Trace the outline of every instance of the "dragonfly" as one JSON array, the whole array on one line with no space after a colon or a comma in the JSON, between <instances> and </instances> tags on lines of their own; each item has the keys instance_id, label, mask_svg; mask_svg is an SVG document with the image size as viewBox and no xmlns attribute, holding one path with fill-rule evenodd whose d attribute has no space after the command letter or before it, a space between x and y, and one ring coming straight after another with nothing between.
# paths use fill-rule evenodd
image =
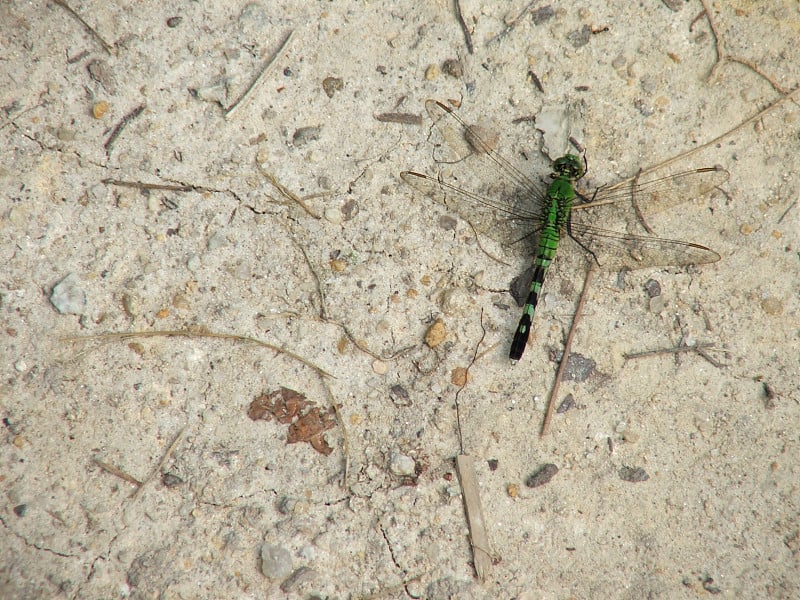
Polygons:
<instances>
[{"instance_id":1,"label":"dragonfly","mask_svg":"<svg viewBox=\"0 0 800 600\"><path fill-rule=\"evenodd\" d=\"M689 242L603 229L593 224L605 218L624 222L630 230L644 216L642 211L652 213L676 206L693 198L700 198L729 179L728 171L720 167L706 167L655 178L635 178L610 186L598 187L590 196L577 191L576 184L586 174L586 161L573 154L567 154L554 161L549 183L537 182L496 151L497 137L481 126L469 125L450 107L438 101L429 100L424 104L438 134L435 139L437 175L433 177L413 170L400 173L402 180L435 201L453 209L472 226L477 235L487 235L507 248L537 237L532 281L508 355L514 364L521 359L529 339L534 315L548 269L554 259L561 239L568 236L598 267L614 270L706 264L718 261L721 255L704 246Z\"/></svg>"}]
</instances>

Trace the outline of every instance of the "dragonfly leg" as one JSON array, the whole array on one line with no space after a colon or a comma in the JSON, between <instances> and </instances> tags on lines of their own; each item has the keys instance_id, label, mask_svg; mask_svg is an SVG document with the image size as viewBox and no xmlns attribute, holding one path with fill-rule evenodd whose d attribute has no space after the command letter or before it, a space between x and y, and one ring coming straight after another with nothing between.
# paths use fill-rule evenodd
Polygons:
<instances>
[{"instance_id":1,"label":"dragonfly leg","mask_svg":"<svg viewBox=\"0 0 800 600\"><path fill-rule=\"evenodd\" d=\"M596 254L581 241L580 239L573 235L571 224L571 214L567 219L566 229L569 236L574 241L589 254L591 255L597 265L600 266L600 263Z\"/></svg>"}]
</instances>

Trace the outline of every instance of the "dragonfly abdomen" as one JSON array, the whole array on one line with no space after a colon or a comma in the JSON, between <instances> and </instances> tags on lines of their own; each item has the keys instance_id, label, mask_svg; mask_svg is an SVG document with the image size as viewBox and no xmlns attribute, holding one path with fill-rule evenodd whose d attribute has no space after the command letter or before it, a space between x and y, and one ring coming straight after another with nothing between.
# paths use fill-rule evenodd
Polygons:
<instances>
[{"instance_id":1,"label":"dragonfly abdomen","mask_svg":"<svg viewBox=\"0 0 800 600\"><path fill-rule=\"evenodd\" d=\"M514 336L509 354L511 360L518 361L524 352L530 333L533 318L546 273L555 255L559 239L559 229L551 226L546 226L542 230L530 288L517 329Z\"/></svg>"}]
</instances>

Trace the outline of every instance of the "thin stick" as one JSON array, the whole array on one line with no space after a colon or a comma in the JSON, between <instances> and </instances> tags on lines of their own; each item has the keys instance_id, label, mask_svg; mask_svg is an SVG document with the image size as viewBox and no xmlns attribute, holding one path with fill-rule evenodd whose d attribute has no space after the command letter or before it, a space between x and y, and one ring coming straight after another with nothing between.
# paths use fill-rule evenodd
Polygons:
<instances>
[{"instance_id":1,"label":"thin stick","mask_svg":"<svg viewBox=\"0 0 800 600\"><path fill-rule=\"evenodd\" d=\"M94 340L117 339L145 338L150 337L176 337L199 338L212 338L252 343L285 355L300 362L325 377L336 378L313 363L286 349L251 337L234 334L217 333L208 331L174 330L158 330L154 331L124 332L114 332L85 336L69 336L62 338L62 341L72 341L81 342Z\"/></svg>"},{"instance_id":2,"label":"thin stick","mask_svg":"<svg viewBox=\"0 0 800 600\"><path fill-rule=\"evenodd\" d=\"M102 183L109 185L145 190L173 191L180 192L187 192L191 191L200 192L220 192L217 190L188 184L184 185L161 184L112 179L103 179Z\"/></svg>"},{"instance_id":3,"label":"thin stick","mask_svg":"<svg viewBox=\"0 0 800 600\"><path fill-rule=\"evenodd\" d=\"M114 128L104 144L104 148L107 154L110 153L114 143L128 123L135 119L143 112L147 105L142 104L126 115L121 120Z\"/></svg>"},{"instance_id":4,"label":"thin stick","mask_svg":"<svg viewBox=\"0 0 800 600\"><path fill-rule=\"evenodd\" d=\"M707 353L705 349L714 347L714 344L701 344L694 346L688 346L682 344L672 348L661 349L632 353L624 354L623 358L627 360L669 354L676 354L690 352L694 352L706 360L715 367L722 368L727 365L716 360Z\"/></svg>"},{"instance_id":5,"label":"thin stick","mask_svg":"<svg viewBox=\"0 0 800 600\"><path fill-rule=\"evenodd\" d=\"M468 522L475 572L482 583L487 580L492 563L492 558L488 551L490 547L482 507L477 477L474 466L474 462L471 456L461 454L456 457L456 466L462 491L462 495Z\"/></svg>"},{"instance_id":6,"label":"thin stick","mask_svg":"<svg viewBox=\"0 0 800 600\"><path fill-rule=\"evenodd\" d=\"M549 432L550 424L555 407L558 389L568 362L572 341L579 321L582 315L582 309L588 294L591 280L595 271L595 264L591 262L585 277L583 288L581 294L564 347L561 363L557 372L554 384L549 397L547 408L540 432L540 438L545 436Z\"/></svg>"},{"instance_id":7,"label":"thin stick","mask_svg":"<svg viewBox=\"0 0 800 600\"><path fill-rule=\"evenodd\" d=\"M641 169L635 176L631 184L631 199L634 210L638 220L643 227L649 234L653 235L654 232L645 219L643 213L642 213L637 200L636 188L641 173Z\"/></svg>"},{"instance_id":8,"label":"thin stick","mask_svg":"<svg viewBox=\"0 0 800 600\"><path fill-rule=\"evenodd\" d=\"M456 393L454 401L456 410L457 429L459 440L459 445L460 453L463 455L465 451L463 439L463 432L461 422L459 396L461 392L466 386L469 379L469 371L477 359L480 346L485 338L486 334L486 330L483 324L483 310L481 310L480 317L480 325L482 332L481 338L478 341L473 352L473 356L469 364L465 370L464 383L461 385Z\"/></svg>"},{"instance_id":9,"label":"thin stick","mask_svg":"<svg viewBox=\"0 0 800 600\"><path fill-rule=\"evenodd\" d=\"M797 205L797 200L795 200L783 213L779 219L777 221L778 224L780 224L791 210Z\"/></svg>"},{"instance_id":10,"label":"thin stick","mask_svg":"<svg viewBox=\"0 0 800 600\"><path fill-rule=\"evenodd\" d=\"M506 26L503 31L494 36L484 44L487 46L505 36L513 30L519 23L522 19L533 7L539 0L533 0L510 22Z\"/></svg>"},{"instance_id":11,"label":"thin stick","mask_svg":"<svg viewBox=\"0 0 800 600\"><path fill-rule=\"evenodd\" d=\"M319 219L322 217L312 209L298 196L278 181L274 175L267 171L257 161L257 168L266 179L286 198L296 203L310 216L315 219Z\"/></svg>"},{"instance_id":12,"label":"thin stick","mask_svg":"<svg viewBox=\"0 0 800 600\"><path fill-rule=\"evenodd\" d=\"M174 452L182 438L186 428L184 425L178 432L162 458L148 476L141 484L131 498L129 506L141 497L146 483L153 479L166 463Z\"/></svg>"},{"instance_id":13,"label":"thin stick","mask_svg":"<svg viewBox=\"0 0 800 600\"><path fill-rule=\"evenodd\" d=\"M142 482L113 465L102 461L97 458L93 458L94 463L103 470L138 487L142 487Z\"/></svg>"},{"instance_id":14,"label":"thin stick","mask_svg":"<svg viewBox=\"0 0 800 600\"><path fill-rule=\"evenodd\" d=\"M225 110L224 115L226 119L232 118L238 109L249 100L255 91L269 69L291 40L295 30L291 30L285 37L277 50L268 60L246 90L230 107Z\"/></svg>"},{"instance_id":15,"label":"thin stick","mask_svg":"<svg viewBox=\"0 0 800 600\"><path fill-rule=\"evenodd\" d=\"M467 26L462 13L460 5L460 0L454 0L454 6L458 23L461 28L465 38L465 42L467 46L468 51L469 55L474 53L474 46L472 40L471 34Z\"/></svg>"},{"instance_id":16,"label":"thin stick","mask_svg":"<svg viewBox=\"0 0 800 600\"><path fill-rule=\"evenodd\" d=\"M62 7L83 26L94 39L97 40L110 55L114 55L114 47L107 42L73 9L63 0L52 0L53 3Z\"/></svg>"}]
</instances>

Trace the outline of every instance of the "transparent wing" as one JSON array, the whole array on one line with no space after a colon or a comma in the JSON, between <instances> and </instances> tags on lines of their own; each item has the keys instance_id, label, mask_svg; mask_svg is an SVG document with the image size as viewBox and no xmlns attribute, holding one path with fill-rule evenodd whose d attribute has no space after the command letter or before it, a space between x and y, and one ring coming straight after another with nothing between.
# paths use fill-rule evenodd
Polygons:
<instances>
[{"instance_id":1,"label":"transparent wing","mask_svg":"<svg viewBox=\"0 0 800 600\"><path fill-rule=\"evenodd\" d=\"M728 171L720 167L707 167L677 173L652 179L631 178L613 185L598 188L590 202L574 206L572 210L576 210L623 202L630 205L632 209L634 203L639 206L644 214L654 214L676 206L689 200L702 197L727 181L730 176Z\"/></svg>"},{"instance_id":2,"label":"transparent wing","mask_svg":"<svg viewBox=\"0 0 800 600\"><path fill-rule=\"evenodd\" d=\"M640 180L633 178L608 187L599 188L589 202L575 204L571 213L571 235L579 244L590 251L601 266L610 269L633 269L660 266L680 266L715 262L721 258L717 253L703 246L689 242L611 231L593 226L594 222L613 223L623 229L634 229L638 227L636 209L640 209L642 216L652 215L695 198L700 198L728 180L729 172L719 167L711 167L680 172L662 177Z\"/></svg>"},{"instance_id":3,"label":"transparent wing","mask_svg":"<svg viewBox=\"0 0 800 600\"><path fill-rule=\"evenodd\" d=\"M497 141L492 132L479 126L469 126L447 106L434 100L427 100L425 106L435 126L431 136L435 149L436 172L434 176L411 171L400 173L404 181L436 201L454 210L463 218L471 223L478 233L492 238L503 244L509 244L528 237L537 227L545 200L544 185L533 180L496 152Z\"/></svg>"},{"instance_id":4,"label":"transparent wing","mask_svg":"<svg viewBox=\"0 0 800 600\"><path fill-rule=\"evenodd\" d=\"M708 248L701 245L683 241L615 232L590 226L585 224L573 223L571 227L572 236L577 243L592 254L601 268L612 270L645 268L663 266L684 266L694 264L714 263L720 259L720 255Z\"/></svg>"}]
</instances>

